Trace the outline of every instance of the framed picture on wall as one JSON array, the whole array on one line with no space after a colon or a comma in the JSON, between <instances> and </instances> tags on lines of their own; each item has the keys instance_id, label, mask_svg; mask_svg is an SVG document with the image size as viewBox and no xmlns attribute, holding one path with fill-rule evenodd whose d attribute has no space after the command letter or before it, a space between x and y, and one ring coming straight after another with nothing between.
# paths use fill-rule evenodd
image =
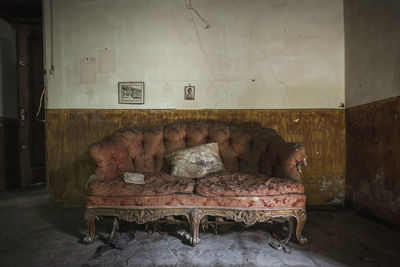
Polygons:
<instances>
[{"instance_id":1,"label":"framed picture on wall","mask_svg":"<svg viewBox=\"0 0 400 267\"><path fill-rule=\"evenodd\" d=\"M195 86L194 86L188 85L190 86L185 86L184 89L184 99L187 100L195 100Z\"/></svg>"},{"instance_id":2,"label":"framed picture on wall","mask_svg":"<svg viewBox=\"0 0 400 267\"><path fill-rule=\"evenodd\" d=\"M118 85L118 94L119 104L144 104L144 82L119 82Z\"/></svg>"}]
</instances>

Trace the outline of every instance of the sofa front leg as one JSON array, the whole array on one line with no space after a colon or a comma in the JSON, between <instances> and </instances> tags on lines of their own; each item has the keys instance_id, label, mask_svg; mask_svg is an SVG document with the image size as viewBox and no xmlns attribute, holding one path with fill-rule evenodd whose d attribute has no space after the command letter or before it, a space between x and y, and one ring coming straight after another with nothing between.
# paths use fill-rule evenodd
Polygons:
<instances>
[{"instance_id":1,"label":"sofa front leg","mask_svg":"<svg viewBox=\"0 0 400 267\"><path fill-rule=\"evenodd\" d=\"M296 229L296 237L298 241L300 244L304 244L308 241L307 238L302 235L302 231L304 226L307 219L306 211L305 210L301 210L296 213L297 226Z\"/></svg>"},{"instance_id":2,"label":"sofa front leg","mask_svg":"<svg viewBox=\"0 0 400 267\"><path fill-rule=\"evenodd\" d=\"M86 236L85 237L83 241L85 244L89 244L93 242L94 241L95 233L95 221L97 216L92 212L88 210L87 210L85 214L85 220L87 224L89 230L89 234Z\"/></svg>"},{"instance_id":3,"label":"sofa front leg","mask_svg":"<svg viewBox=\"0 0 400 267\"><path fill-rule=\"evenodd\" d=\"M201 214L199 210L197 209L193 209L190 213L190 219L191 237L191 241L190 239L191 244L193 247L197 245L199 241L198 232L199 234L199 227L201 218Z\"/></svg>"}]
</instances>

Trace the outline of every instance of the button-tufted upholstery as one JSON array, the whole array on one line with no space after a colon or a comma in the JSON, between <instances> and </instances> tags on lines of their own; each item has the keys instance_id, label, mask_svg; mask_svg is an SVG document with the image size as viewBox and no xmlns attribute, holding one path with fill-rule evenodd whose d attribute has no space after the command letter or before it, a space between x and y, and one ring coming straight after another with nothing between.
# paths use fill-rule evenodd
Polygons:
<instances>
[{"instance_id":1,"label":"button-tufted upholstery","mask_svg":"<svg viewBox=\"0 0 400 267\"><path fill-rule=\"evenodd\" d=\"M188 122L176 123L160 127L136 128L120 130L111 136L100 142L92 145L89 150L90 155L96 163L96 180L116 178L126 172L154 172L169 171L164 159L165 154L178 150L210 142L218 142L221 158L228 172L260 173L276 177L291 178L300 181L298 169L305 161L306 157L304 147L294 143L287 143L279 136L275 130L252 125L238 125L213 122L199 121L195 122Z\"/></svg>"},{"instance_id":2,"label":"button-tufted upholstery","mask_svg":"<svg viewBox=\"0 0 400 267\"><path fill-rule=\"evenodd\" d=\"M205 215L220 216L250 224L267 220L297 218L296 237L302 244L306 240L301 234L306 218L305 210L306 198L300 176L300 166L304 164L306 157L304 147L294 143L287 143L274 130L252 125L237 125L218 122L195 121L176 123L164 126L126 129L119 131L90 147L89 153L96 163L96 174L89 184L86 201L87 209L85 217L89 227L89 236L85 237L85 242L92 242L95 235L95 219L101 216L114 216L121 219L143 223L159 219L163 217L177 215L186 217L190 224L192 245L197 245L199 224ZM169 175L169 168L164 158L167 153L204 144L217 141L219 150L226 172L210 174L200 179L192 179ZM118 177L125 172L139 172L144 174L145 184L128 184ZM117 228L115 219L113 232Z\"/></svg>"}]
</instances>

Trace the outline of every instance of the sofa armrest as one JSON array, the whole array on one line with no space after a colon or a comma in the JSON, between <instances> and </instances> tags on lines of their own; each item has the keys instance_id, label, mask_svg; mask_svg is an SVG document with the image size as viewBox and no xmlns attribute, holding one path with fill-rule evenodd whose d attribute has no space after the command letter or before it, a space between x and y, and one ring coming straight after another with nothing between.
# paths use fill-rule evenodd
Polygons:
<instances>
[{"instance_id":1,"label":"sofa armrest","mask_svg":"<svg viewBox=\"0 0 400 267\"><path fill-rule=\"evenodd\" d=\"M301 167L307 165L306 158L307 158L304 146L300 144L294 143L288 142L290 143L285 143L280 146L277 152L276 157L277 155L272 173L272 175L278 177L291 178L301 182Z\"/></svg>"}]
</instances>

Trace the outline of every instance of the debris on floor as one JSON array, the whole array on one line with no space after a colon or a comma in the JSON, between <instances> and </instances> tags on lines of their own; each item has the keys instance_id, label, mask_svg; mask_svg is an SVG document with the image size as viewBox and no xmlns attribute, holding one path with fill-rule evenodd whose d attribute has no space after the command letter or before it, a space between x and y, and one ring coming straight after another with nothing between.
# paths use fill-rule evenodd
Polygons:
<instances>
[{"instance_id":1,"label":"debris on floor","mask_svg":"<svg viewBox=\"0 0 400 267\"><path fill-rule=\"evenodd\" d=\"M135 238L135 234L131 232L120 232L116 231L114 236L111 242L102 245L97 248L92 258L96 259L103 255L108 251L113 249L117 249L121 250L125 249L128 245L129 242Z\"/></svg>"},{"instance_id":2,"label":"debris on floor","mask_svg":"<svg viewBox=\"0 0 400 267\"><path fill-rule=\"evenodd\" d=\"M269 245L273 248L277 250L281 250L286 253L289 254L291 254L292 251L286 246L275 241L271 241L273 242L269 242Z\"/></svg>"},{"instance_id":3,"label":"debris on floor","mask_svg":"<svg viewBox=\"0 0 400 267\"><path fill-rule=\"evenodd\" d=\"M92 244L86 245L80 242L88 230L84 220L85 208L69 208L51 204L44 186L42 189L13 191L0 193L0 218L4 218L0 223L0 266L122 266L246 266L312 266L336 267L359 266L365 267L386 266L398 266L400 261L398 249L400 242L399 230L366 218L349 209L344 208L333 210L308 210L304 234L310 240L304 245L298 245L294 234L287 245L283 241L290 231L290 225L260 223L246 228L240 223L218 225L218 235L211 229L198 232L201 242L195 247L189 246L190 232L187 224L176 225L163 224L153 233L143 225L120 222L120 227L115 240L105 245L113 223L113 218L106 218L96 223L96 236ZM134 233L135 237L126 234Z\"/></svg>"}]
</instances>

